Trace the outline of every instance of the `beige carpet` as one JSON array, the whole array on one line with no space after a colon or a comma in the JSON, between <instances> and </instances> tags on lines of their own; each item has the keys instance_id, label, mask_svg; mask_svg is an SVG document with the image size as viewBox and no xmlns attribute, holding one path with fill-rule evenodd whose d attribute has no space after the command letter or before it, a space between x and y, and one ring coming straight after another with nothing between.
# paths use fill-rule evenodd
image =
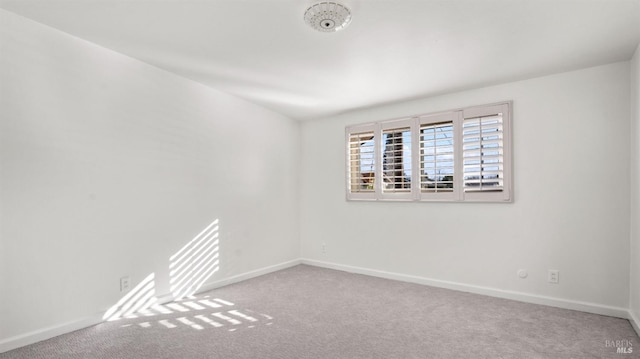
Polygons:
<instances>
[{"instance_id":1,"label":"beige carpet","mask_svg":"<svg viewBox=\"0 0 640 359\"><path fill-rule=\"evenodd\" d=\"M201 294L194 298L154 308L147 315L108 322L2 354L0 358L297 358L624 358L640 358L640 341L627 320L394 281L301 265ZM616 352L621 346L633 353L625 354Z\"/></svg>"}]
</instances>

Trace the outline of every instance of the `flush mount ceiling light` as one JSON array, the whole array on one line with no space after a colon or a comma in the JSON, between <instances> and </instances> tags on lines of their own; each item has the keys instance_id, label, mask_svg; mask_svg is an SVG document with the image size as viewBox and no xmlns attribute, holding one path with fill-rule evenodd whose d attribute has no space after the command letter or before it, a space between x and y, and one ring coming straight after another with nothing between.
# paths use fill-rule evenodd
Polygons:
<instances>
[{"instance_id":1,"label":"flush mount ceiling light","mask_svg":"<svg viewBox=\"0 0 640 359\"><path fill-rule=\"evenodd\" d=\"M336 32L346 27L351 22L351 14L348 8L340 4L333 2L320 2L308 8L304 15L305 22L310 26L315 29L322 32Z\"/></svg>"}]
</instances>

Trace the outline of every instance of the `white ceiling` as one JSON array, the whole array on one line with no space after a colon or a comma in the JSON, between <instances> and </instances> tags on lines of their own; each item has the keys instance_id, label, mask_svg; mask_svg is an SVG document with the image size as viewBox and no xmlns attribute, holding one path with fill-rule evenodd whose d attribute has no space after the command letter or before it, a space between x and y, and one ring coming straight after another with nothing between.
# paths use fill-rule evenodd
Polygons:
<instances>
[{"instance_id":1,"label":"white ceiling","mask_svg":"<svg viewBox=\"0 0 640 359\"><path fill-rule=\"evenodd\" d=\"M322 33L311 29L302 21L305 9L317 1L303 0L0 0L0 7L164 69L265 106L296 119L310 119L381 104L429 96L630 59L640 40L640 0L343 0L343 4L352 9L353 21L345 30L335 33Z\"/></svg>"}]
</instances>

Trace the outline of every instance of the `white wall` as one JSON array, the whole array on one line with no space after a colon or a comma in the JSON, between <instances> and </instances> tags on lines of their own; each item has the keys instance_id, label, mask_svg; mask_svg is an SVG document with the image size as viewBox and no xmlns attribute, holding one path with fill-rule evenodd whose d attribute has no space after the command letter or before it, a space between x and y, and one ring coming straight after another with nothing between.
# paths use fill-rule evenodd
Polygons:
<instances>
[{"instance_id":1,"label":"white wall","mask_svg":"<svg viewBox=\"0 0 640 359\"><path fill-rule=\"evenodd\" d=\"M0 61L0 201L1 221L0 242L0 344L57 325L100 315L120 298L119 277L130 274L133 286L149 274L155 272L157 294L168 294L168 258L215 219L220 219L220 269L209 282L299 258L297 186L299 125L291 119L10 13L0 9L0 43L2 47Z\"/></svg>"},{"instance_id":2,"label":"white wall","mask_svg":"<svg viewBox=\"0 0 640 359\"><path fill-rule=\"evenodd\" d=\"M632 123L631 139L632 143L631 150L631 217L631 266L630 297L630 310L635 320L636 330L640 333L640 45L639 45L631 61L631 101Z\"/></svg>"},{"instance_id":3,"label":"white wall","mask_svg":"<svg viewBox=\"0 0 640 359\"><path fill-rule=\"evenodd\" d=\"M133 284L154 272L158 294L168 293L168 258L214 219L221 220L221 266L210 282L299 258L301 235L303 258L504 290L620 308L629 307L640 318L639 159L639 49L631 62L611 65L344 114L299 125L290 119L36 23L0 10L0 293L0 346L21 336L101 314L119 299L118 278L130 274ZM515 200L513 204L345 202L344 196L344 126L504 100L514 100ZM546 284L546 270L560 269L560 285ZM515 276L520 267L530 271L527 280ZM502 228L493 231L486 223L495 219ZM630 74L633 97L629 99Z\"/></svg>"},{"instance_id":4,"label":"white wall","mask_svg":"<svg viewBox=\"0 0 640 359\"><path fill-rule=\"evenodd\" d=\"M629 299L629 249L630 141L629 62L623 62L599 67L360 111L304 123L302 127L301 230L303 257L310 260L451 282L469 287L478 286L615 308L617 313L626 313ZM514 177L515 203L401 203L347 202L345 198L344 129L348 125L496 102L513 99ZM547 269L560 270L560 283L556 285L546 283ZM519 279L515 273L521 268L528 270L529 278ZM322 243L326 243L326 254L322 253Z\"/></svg>"}]
</instances>

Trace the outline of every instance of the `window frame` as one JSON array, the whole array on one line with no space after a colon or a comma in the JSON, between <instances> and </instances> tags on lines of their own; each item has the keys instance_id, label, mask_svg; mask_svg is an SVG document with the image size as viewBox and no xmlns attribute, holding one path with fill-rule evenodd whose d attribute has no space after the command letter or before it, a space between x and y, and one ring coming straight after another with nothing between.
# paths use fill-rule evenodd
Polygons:
<instances>
[{"instance_id":1,"label":"window frame","mask_svg":"<svg viewBox=\"0 0 640 359\"><path fill-rule=\"evenodd\" d=\"M346 126L345 131L346 155L345 159L346 177L346 199L350 201L406 201L429 202L513 202L512 143L511 125L512 121L512 100L498 103L470 107L370 123ZM502 112L502 188L498 191L465 191L464 182L463 124L465 119L491 116ZM430 192L422 190L421 177L422 173L420 147L421 133L421 126L451 122L453 129L454 164L453 187L452 192L438 191ZM383 134L385 130L401 129L408 127L411 132L411 189L406 192L384 192L383 177ZM373 192L351 192L351 154L350 141L351 135L363 132L373 132L374 140L374 181Z\"/></svg>"}]
</instances>

